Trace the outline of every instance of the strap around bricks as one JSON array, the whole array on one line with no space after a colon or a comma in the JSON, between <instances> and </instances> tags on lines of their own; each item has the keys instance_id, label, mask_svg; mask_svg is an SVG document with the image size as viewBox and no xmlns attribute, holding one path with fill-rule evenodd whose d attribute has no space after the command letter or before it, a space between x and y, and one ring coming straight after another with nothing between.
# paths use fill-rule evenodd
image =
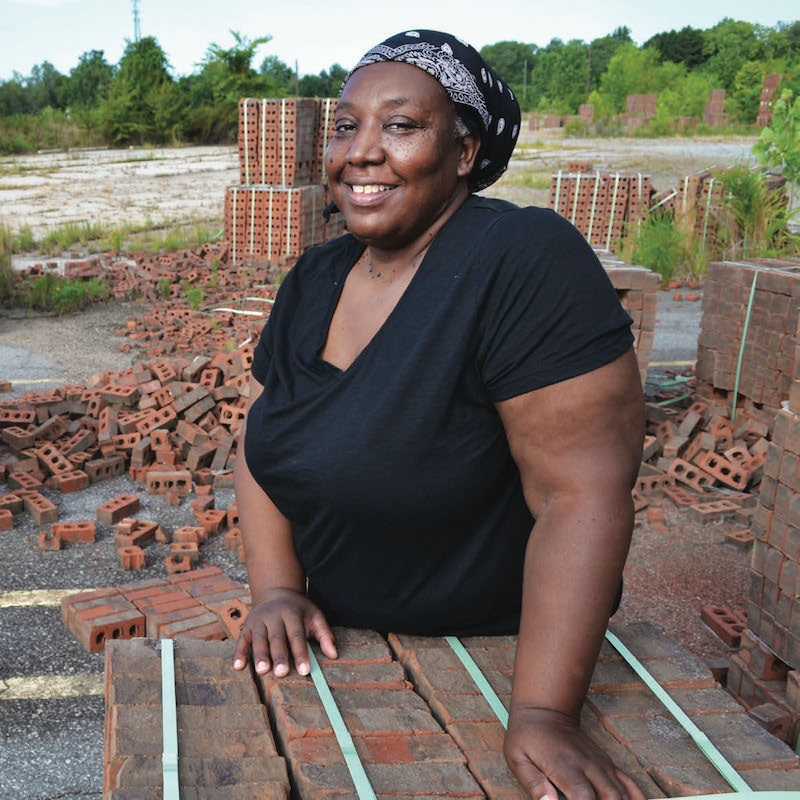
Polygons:
<instances>
[{"instance_id":1,"label":"strap around bricks","mask_svg":"<svg viewBox=\"0 0 800 800\"><path fill-rule=\"evenodd\" d=\"M356 789L359 800L378 800L355 748L353 741L346 727L329 687L310 645L308 651L311 677L330 722Z\"/></svg>"},{"instance_id":2,"label":"strap around bricks","mask_svg":"<svg viewBox=\"0 0 800 800\"><path fill-rule=\"evenodd\" d=\"M504 727L507 728L509 715L507 710L472 657L457 637L445 635L445 639L462 663L492 709Z\"/></svg>"},{"instance_id":3,"label":"strap around bricks","mask_svg":"<svg viewBox=\"0 0 800 800\"><path fill-rule=\"evenodd\" d=\"M606 630L606 638L650 689L684 729L711 763L734 790L748 796L775 794L786 797L787 793L775 792L753 793L749 786L708 738L657 682L641 663L619 639L616 635ZM727 794L717 796L729 800L736 795ZM794 794L800 799L800 792Z\"/></svg>"},{"instance_id":4,"label":"strap around bricks","mask_svg":"<svg viewBox=\"0 0 800 800\"><path fill-rule=\"evenodd\" d=\"M754 275L750 292L738 355L733 394L731 417L731 423L735 422L738 397L738 392L745 342L749 326L759 269L755 269Z\"/></svg>"},{"instance_id":5,"label":"strap around bricks","mask_svg":"<svg viewBox=\"0 0 800 800\"><path fill-rule=\"evenodd\" d=\"M161 654L162 692L162 761L163 783L163 800L179 800L178 755L178 740L175 683L174 654L174 642L170 639L161 639L160 642Z\"/></svg>"}]
</instances>

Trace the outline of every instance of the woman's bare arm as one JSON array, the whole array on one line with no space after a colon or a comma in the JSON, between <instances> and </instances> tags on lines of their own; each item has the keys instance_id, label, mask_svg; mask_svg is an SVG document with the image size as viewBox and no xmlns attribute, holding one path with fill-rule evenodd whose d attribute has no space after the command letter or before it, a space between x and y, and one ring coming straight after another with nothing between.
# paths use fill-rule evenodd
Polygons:
<instances>
[{"instance_id":1,"label":"woman's bare arm","mask_svg":"<svg viewBox=\"0 0 800 800\"><path fill-rule=\"evenodd\" d=\"M309 666L306 641L309 635L317 639L326 655L336 657L333 635L321 611L305 597L305 575L294 548L290 521L282 514L252 476L245 459L246 419L240 430L236 463L234 470L236 498L253 606L238 641L234 659L234 668L243 669L250 650L257 670L261 675L272 668L278 677L289 672L289 649L299 673L308 674ZM262 390L261 384L251 378L248 412Z\"/></svg>"},{"instance_id":2,"label":"woman's bare arm","mask_svg":"<svg viewBox=\"0 0 800 800\"><path fill-rule=\"evenodd\" d=\"M631 490L641 458L644 420L640 378L633 350L598 370L498 403L498 409L506 429L510 447L521 474L526 500L536 520L527 548L524 573L523 604L506 747L508 763L532 797L557 799L553 784L570 796L644 799L637 787L578 729L579 716L618 587L631 536L633 521Z\"/></svg>"}]
</instances>

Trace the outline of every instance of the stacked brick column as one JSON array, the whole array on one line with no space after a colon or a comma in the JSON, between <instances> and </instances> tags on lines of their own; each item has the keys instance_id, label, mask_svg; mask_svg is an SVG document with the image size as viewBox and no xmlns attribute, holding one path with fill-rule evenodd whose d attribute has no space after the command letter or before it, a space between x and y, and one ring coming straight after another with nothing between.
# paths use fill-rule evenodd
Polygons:
<instances>
[{"instance_id":1,"label":"stacked brick column","mask_svg":"<svg viewBox=\"0 0 800 800\"><path fill-rule=\"evenodd\" d=\"M649 176L631 172L604 172L587 170L587 171L566 172L560 171L552 176L549 206L576 226L592 246L608 250L615 250L628 224L635 224L641 220L650 204L652 189Z\"/></svg>"},{"instance_id":2,"label":"stacked brick column","mask_svg":"<svg viewBox=\"0 0 800 800\"><path fill-rule=\"evenodd\" d=\"M179 762L178 773L181 797L201 797L210 800L285 800L289 795L289 784L284 757L279 756L256 689L248 672L234 673L230 668L233 651L232 643L212 643L182 639L175 645L175 679ZM106 732L104 758L104 797L114 800L142 800L162 797L162 758L161 659L157 640L139 639L127 642L111 642L106 650Z\"/></svg>"},{"instance_id":3,"label":"stacked brick column","mask_svg":"<svg viewBox=\"0 0 800 800\"><path fill-rule=\"evenodd\" d=\"M444 639L390 634L387 640L370 630L336 629L339 659L328 661L315 649L322 670L369 779L378 797L466 797L510 800L527 796L506 766L502 751L504 730L466 670ZM231 669L232 643L177 641L179 667L177 679L180 754L187 756L181 775L207 781L195 784L199 797L273 797L281 794L213 794L210 787L220 774L217 763L227 766L232 786L265 769L267 785L280 784L280 755L285 759L293 797L302 800L354 795L354 786L313 680L293 673L282 679L257 679L273 728L277 754L271 749L252 709L253 686L249 670L237 673ZM730 788L689 737L619 655L605 643L594 673L581 724L584 731L650 797L729 792ZM621 639L755 790L795 789L800 783L800 757L765 730L716 683L708 667L647 623L614 628ZM107 648L106 786L148 786L161 743L143 723L137 730L130 698L136 697L140 714L157 721L158 692L152 683L159 674L154 641L116 642ZM461 641L507 707L509 701L516 637L471 637ZM207 709L192 709L193 719L223 728L207 737L189 727L189 706L202 703ZM207 757L203 743L213 735L219 743L218 762L199 765L196 759ZM233 710L250 721L239 726L231 724Z\"/></svg>"},{"instance_id":4,"label":"stacked brick column","mask_svg":"<svg viewBox=\"0 0 800 800\"><path fill-rule=\"evenodd\" d=\"M780 84L782 78L782 74L765 74L763 89L761 93L759 111L757 118L757 123L761 128L765 127L771 123L773 116L772 108L774 100L774 96Z\"/></svg>"},{"instance_id":5,"label":"stacked brick column","mask_svg":"<svg viewBox=\"0 0 800 800\"><path fill-rule=\"evenodd\" d=\"M607 253L598 252L598 256L606 271L616 291L622 305L632 319L631 331L634 337L634 345L642 381L644 384L651 356L655 331L659 275L643 267L627 265L617 260Z\"/></svg>"},{"instance_id":6,"label":"stacked brick column","mask_svg":"<svg viewBox=\"0 0 800 800\"><path fill-rule=\"evenodd\" d=\"M273 99L243 98L239 106L239 141L240 185L227 189L225 200L225 236L230 245L232 263L262 263L296 259L305 249L341 234L343 230L342 218L334 216L329 224L324 224L322 212L328 201L323 153L333 133L333 117L336 101L332 99L293 98Z\"/></svg>"},{"instance_id":7,"label":"stacked brick column","mask_svg":"<svg viewBox=\"0 0 800 800\"><path fill-rule=\"evenodd\" d=\"M727 397L731 409L736 370L752 283L757 271L758 275L747 334L744 345L738 392L745 399L775 414L789 397L795 375L795 357L800 300L800 259L755 259L743 262L716 262L709 264L703 295L703 308L696 371L699 389L708 395L713 389Z\"/></svg>"},{"instance_id":8,"label":"stacked brick column","mask_svg":"<svg viewBox=\"0 0 800 800\"><path fill-rule=\"evenodd\" d=\"M719 127L727 124L727 116L724 112L724 105L727 91L720 89L710 91L709 99L704 106L704 123L712 127Z\"/></svg>"}]
</instances>

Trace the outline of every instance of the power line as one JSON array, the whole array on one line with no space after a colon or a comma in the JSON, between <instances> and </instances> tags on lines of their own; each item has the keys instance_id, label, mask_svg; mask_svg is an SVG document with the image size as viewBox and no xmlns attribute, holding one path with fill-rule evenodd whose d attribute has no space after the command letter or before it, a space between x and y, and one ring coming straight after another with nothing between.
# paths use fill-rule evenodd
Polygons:
<instances>
[{"instance_id":1,"label":"power line","mask_svg":"<svg viewBox=\"0 0 800 800\"><path fill-rule=\"evenodd\" d=\"M134 41L137 42L140 40L141 36L140 25L139 4L139 0L132 0L133 13L134 27Z\"/></svg>"}]
</instances>

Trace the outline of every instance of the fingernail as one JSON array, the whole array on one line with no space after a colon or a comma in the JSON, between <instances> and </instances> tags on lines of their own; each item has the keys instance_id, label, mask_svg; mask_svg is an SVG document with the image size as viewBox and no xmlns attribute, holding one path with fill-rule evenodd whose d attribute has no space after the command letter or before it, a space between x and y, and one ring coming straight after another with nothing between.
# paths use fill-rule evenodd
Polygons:
<instances>
[{"instance_id":1,"label":"fingernail","mask_svg":"<svg viewBox=\"0 0 800 800\"><path fill-rule=\"evenodd\" d=\"M288 666L284 664L280 664L275 666L274 671L276 675L280 677L285 676L288 672Z\"/></svg>"},{"instance_id":2,"label":"fingernail","mask_svg":"<svg viewBox=\"0 0 800 800\"><path fill-rule=\"evenodd\" d=\"M302 676L305 676L309 674L309 665L303 662L299 662L297 666L298 673Z\"/></svg>"},{"instance_id":3,"label":"fingernail","mask_svg":"<svg viewBox=\"0 0 800 800\"><path fill-rule=\"evenodd\" d=\"M259 673L264 673L268 670L267 663L264 661L259 661L256 667L256 671Z\"/></svg>"},{"instance_id":4,"label":"fingernail","mask_svg":"<svg viewBox=\"0 0 800 800\"><path fill-rule=\"evenodd\" d=\"M234 668L236 669L240 669L244 666L244 662L240 659L236 659L234 662Z\"/></svg>"}]
</instances>

